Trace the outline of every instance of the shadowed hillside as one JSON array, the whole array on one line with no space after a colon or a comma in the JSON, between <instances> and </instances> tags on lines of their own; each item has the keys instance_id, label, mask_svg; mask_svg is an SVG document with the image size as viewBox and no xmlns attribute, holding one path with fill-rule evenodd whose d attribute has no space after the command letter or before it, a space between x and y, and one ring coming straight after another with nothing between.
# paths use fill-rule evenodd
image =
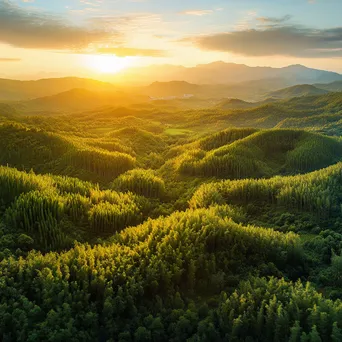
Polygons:
<instances>
[{"instance_id":1,"label":"shadowed hillside","mask_svg":"<svg viewBox=\"0 0 342 342\"><path fill-rule=\"evenodd\" d=\"M318 84L315 84L315 87L322 89L324 89L333 92L341 92L342 90L342 81L337 81L330 83L326 84L322 83Z\"/></svg>"},{"instance_id":2,"label":"shadowed hillside","mask_svg":"<svg viewBox=\"0 0 342 342\"><path fill-rule=\"evenodd\" d=\"M220 134L214 136L221 143L212 143L211 147L207 150L201 148L201 144L195 145L189 145L184 152L174 159L168 162L175 168L175 171L182 175L224 178L256 178L281 174L302 172L306 172L325 167L340 160L342 156L342 144L335 139L302 131L290 130L283 130L261 131L255 133L249 132L248 137L243 137L244 130L241 130L242 137L230 142L226 141L222 142Z\"/></svg>"},{"instance_id":3,"label":"shadowed hillside","mask_svg":"<svg viewBox=\"0 0 342 342\"><path fill-rule=\"evenodd\" d=\"M291 87L272 92L267 94L267 97L277 99L287 99L295 97L309 96L322 95L329 93L329 91L327 90L321 89L316 87L312 85L298 85Z\"/></svg>"},{"instance_id":4,"label":"shadowed hillside","mask_svg":"<svg viewBox=\"0 0 342 342\"><path fill-rule=\"evenodd\" d=\"M260 104L256 103L255 104L253 103L248 102L238 99L227 99L229 100L224 100L218 104L218 106L219 108L224 110L229 109L244 109L249 108L256 107Z\"/></svg>"},{"instance_id":5,"label":"shadowed hillside","mask_svg":"<svg viewBox=\"0 0 342 342\"><path fill-rule=\"evenodd\" d=\"M190 206L194 208L200 208L218 204L238 205L244 207L250 220L257 219L258 223L262 222L280 230L309 231L316 233L329 229L335 230L340 233L342 229L340 219L342 199L341 195L342 177L341 168L342 164L338 163L325 169L302 175L287 177L276 177L269 179L249 179L232 181L230 180L202 185L195 193L190 202Z\"/></svg>"},{"instance_id":6,"label":"shadowed hillside","mask_svg":"<svg viewBox=\"0 0 342 342\"><path fill-rule=\"evenodd\" d=\"M130 152L126 150L119 151L121 146L115 149L113 146L112 151L102 148L98 145L92 146L85 141L75 138L67 138L63 136L34 129L29 129L25 127L16 125L2 125L0 128L2 138L0 144L0 163L3 165L8 165L29 171L31 168L37 172L60 174L78 177L82 179L108 182L121 173L133 168L135 164L135 158L124 152Z\"/></svg>"}]
</instances>

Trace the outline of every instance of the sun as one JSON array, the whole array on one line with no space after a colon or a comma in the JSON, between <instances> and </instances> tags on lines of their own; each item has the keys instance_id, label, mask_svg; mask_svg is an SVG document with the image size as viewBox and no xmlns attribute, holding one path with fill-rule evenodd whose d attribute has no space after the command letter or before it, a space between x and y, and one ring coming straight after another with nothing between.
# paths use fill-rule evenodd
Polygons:
<instances>
[{"instance_id":1,"label":"sun","mask_svg":"<svg viewBox=\"0 0 342 342\"><path fill-rule=\"evenodd\" d=\"M114 55L88 55L85 62L88 68L101 73L108 73L114 74L132 66L135 57L118 57Z\"/></svg>"}]
</instances>

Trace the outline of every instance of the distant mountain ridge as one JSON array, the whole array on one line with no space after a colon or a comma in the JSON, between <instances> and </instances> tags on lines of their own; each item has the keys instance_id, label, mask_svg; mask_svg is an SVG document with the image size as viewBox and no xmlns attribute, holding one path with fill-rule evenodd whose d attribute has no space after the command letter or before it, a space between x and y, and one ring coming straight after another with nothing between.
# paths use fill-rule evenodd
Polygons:
<instances>
[{"instance_id":1,"label":"distant mountain ridge","mask_svg":"<svg viewBox=\"0 0 342 342\"><path fill-rule=\"evenodd\" d=\"M326 84L314 84L314 86L318 88L327 90L333 92L342 92L342 81L334 81L334 82Z\"/></svg>"},{"instance_id":2,"label":"distant mountain ridge","mask_svg":"<svg viewBox=\"0 0 342 342\"><path fill-rule=\"evenodd\" d=\"M27 101L42 97L51 96L75 89L83 89L94 92L114 92L120 90L129 93L140 94L146 96L178 96L187 93L209 98L239 98L249 101L259 101L266 94L276 89L280 89L300 84L313 85L317 88L329 91L342 91L342 75L334 72L313 69L300 65L293 65L282 68L260 67L252 67L241 64L216 62L208 64L204 64L189 68L183 66L167 65L155 65L150 67L132 68L109 77L110 83L91 79L74 77L41 79L36 81L24 81L5 79L0 79L0 101Z\"/></svg>"},{"instance_id":3,"label":"distant mountain ridge","mask_svg":"<svg viewBox=\"0 0 342 342\"><path fill-rule=\"evenodd\" d=\"M86 78L68 77L62 78L50 78L31 81L25 81L6 79L0 79L0 101L14 101L29 100L40 97L50 96L77 88L85 89L91 91L112 91L118 88L110 83Z\"/></svg>"},{"instance_id":4,"label":"distant mountain ridge","mask_svg":"<svg viewBox=\"0 0 342 342\"><path fill-rule=\"evenodd\" d=\"M283 68L261 67L252 67L242 64L227 63L220 61L207 64L198 65L194 67L189 67L170 65L155 65L147 67L133 68L123 71L114 76L112 80L117 81L123 80L134 82L138 80L142 83L151 83L155 81L164 82L177 80L197 84L229 84L266 79L281 78L284 82L283 87L293 85L306 83L310 84L317 83L327 83L337 81L342 81L342 75L338 73L310 68L300 65L291 65Z\"/></svg>"},{"instance_id":5,"label":"distant mountain ridge","mask_svg":"<svg viewBox=\"0 0 342 342\"><path fill-rule=\"evenodd\" d=\"M146 96L134 94L134 96L120 91L93 91L82 88L75 88L70 90L49 96L41 97L27 101L18 102L20 108L25 111L33 111L50 110L52 109L56 111L75 111L99 108L105 106L117 106L131 104L142 101L147 101L148 99Z\"/></svg>"},{"instance_id":6,"label":"distant mountain ridge","mask_svg":"<svg viewBox=\"0 0 342 342\"><path fill-rule=\"evenodd\" d=\"M286 99L296 97L308 96L323 95L328 93L331 91L325 89L317 88L316 86L307 84L302 84L304 85L297 85L272 92L268 93L267 96L268 98L279 99Z\"/></svg>"}]
</instances>

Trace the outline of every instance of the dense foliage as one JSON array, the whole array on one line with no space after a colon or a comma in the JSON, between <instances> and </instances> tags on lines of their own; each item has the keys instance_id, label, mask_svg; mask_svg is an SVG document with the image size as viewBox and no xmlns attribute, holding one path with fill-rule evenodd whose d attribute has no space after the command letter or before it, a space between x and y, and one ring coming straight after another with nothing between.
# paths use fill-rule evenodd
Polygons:
<instances>
[{"instance_id":1,"label":"dense foliage","mask_svg":"<svg viewBox=\"0 0 342 342\"><path fill-rule=\"evenodd\" d=\"M97 185L66 177L43 176L22 172L6 167L0 167L0 202L2 206L4 221L8 231L17 234L26 233L32 240L31 244L36 248L45 251L71 247L74 240L87 241L94 235L98 236L116 232L130 225L137 224L143 220L147 204L143 197L138 197L130 193L124 194L109 190L100 191Z\"/></svg>"},{"instance_id":2,"label":"dense foliage","mask_svg":"<svg viewBox=\"0 0 342 342\"><path fill-rule=\"evenodd\" d=\"M340 159L342 155L342 144L334 139L301 131L291 130L274 130L272 131L261 131L250 135L245 138L235 140L233 143L221 143L222 139L222 135L217 134L212 137L211 144L203 144L207 151L199 148L189 150L176 158L173 162L177 171L182 174L193 176L199 176L236 179L251 177L262 177L285 173L306 172L322 168L334 163ZM240 133L245 133L245 129Z\"/></svg>"},{"instance_id":3,"label":"dense foliage","mask_svg":"<svg viewBox=\"0 0 342 342\"><path fill-rule=\"evenodd\" d=\"M142 196L151 197L161 198L165 193L165 183L161 178L156 176L154 172L150 170L134 169L118 177L114 182L113 187L121 191L130 191Z\"/></svg>"},{"instance_id":4,"label":"dense foliage","mask_svg":"<svg viewBox=\"0 0 342 342\"><path fill-rule=\"evenodd\" d=\"M136 104L125 108L108 106L87 112L61 115L20 115L20 105L0 105L0 317L0 340L5 342L20 341L106 341L111 342L156 341L219 341L289 341L293 342L342 341L342 144L340 138L342 99L339 92L317 96L253 104L237 100L224 100L208 108L201 107L208 99L191 99L185 107L183 100ZM46 109L53 96L43 100ZM83 90L73 92L82 97Z\"/></svg>"},{"instance_id":5,"label":"dense foliage","mask_svg":"<svg viewBox=\"0 0 342 342\"><path fill-rule=\"evenodd\" d=\"M276 177L269 179L249 179L233 181L223 181L215 183L205 184L198 189L191 200L190 205L195 208L200 207L206 207L213 204L220 204L224 203L242 205L255 205L262 206L269 205L282 208L291 211L308 212L313 215L323 218L338 218L341 214L342 196L342 164L339 163L331 167L303 175L292 176L288 177Z\"/></svg>"}]
</instances>

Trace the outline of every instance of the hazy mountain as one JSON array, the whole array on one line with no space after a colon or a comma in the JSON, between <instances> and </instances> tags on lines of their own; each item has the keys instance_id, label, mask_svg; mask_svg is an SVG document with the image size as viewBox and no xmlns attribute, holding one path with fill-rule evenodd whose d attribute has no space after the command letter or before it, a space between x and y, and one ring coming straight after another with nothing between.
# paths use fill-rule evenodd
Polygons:
<instances>
[{"instance_id":1,"label":"hazy mountain","mask_svg":"<svg viewBox=\"0 0 342 342\"><path fill-rule=\"evenodd\" d=\"M7 104L3 103L0 103L0 116L9 116L13 115L17 113L15 109L11 106Z\"/></svg>"},{"instance_id":2,"label":"hazy mountain","mask_svg":"<svg viewBox=\"0 0 342 342\"><path fill-rule=\"evenodd\" d=\"M342 90L342 81L336 81L331 83L325 84L313 84L318 88L323 89L334 92L341 92Z\"/></svg>"},{"instance_id":3,"label":"hazy mountain","mask_svg":"<svg viewBox=\"0 0 342 342\"><path fill-rule=\"evenodd\" d=\"M206 92L206 87L201 85L193 84L183 81L172 81L168 82L154 82L148 86L140 89L141 92L149 96L154 96L158 97L167 96L183 96L184 94L188 94L201 95Z\"/></svg>"},{"instance_id":4,"label":"hazy mountain","mask_svg":"<svg viewBox=\"0 0 342 342\"><path fill-rule=\"evenodd\" d=\"M221 109L242 109L251 108L259 105L259 103L252 103L248 102L238 99L228 99L220 102L217 107Z\"/></svg>"},{"instance_id":5,"label":"hazy mountain","mask_svg":"<svg viewBox=\"0 0 342 342\"><path fill-rule=\"evenodd\" d=\"M75 111L99 108L105 106L113 106L113 107L132 104L133 103L149 100L146 96L129 93L125 93L118 91L114 92L104 91L92 91L85 89L80 89L76 88L55 95L43 97L17 103L17 107L25 111L39 111L43 110L52 111Z\"/></svg>"},{"instance_id":6,"label":"hazy mountain","mask_svg":"<svg viewBox=\"0 0 342 342\"><path fill-rule=\"evenodd\" d=\"M125 92L136 92L148 96L178 96L188 93L203 97L212 98L227 97L255 101L260 100L260 97L273 90L304 83L311 84L318 83L323 84L317 88L324 89L324 83L335 82L330 90L338 91L342 83L342 75L332 72L307 68L300 65L295 65L282 68L260 67L250 67L245 65L221 62L207 63L192 68L170 65L157 65L141 68L131 68L109 78L111 82L120 82L120 85L83 78L70 77L64 78L51 78L34 81L23 81L4 79L0 79L0 101L20 101L49 96L68 91L76 88L99 92L112 92L125 87ZM148 86L141 86L144 84L151 84ZM139 83L139 89L136 88Z\"/></svg>"},{"instance_id":7,"label":"hazy mountain","mask_svg":"<svg viewBox=\"0 0 342 342\"><path fill-rule=\"evenodd\" d=\"M278 90L267 94L267 97L271 98L280 99L286 99L295 97L310 96L319 95L323 95L329 93L329 91L327 90L318 88L312 85L306 84L302 84L304 85L298 85Z\"/></svg>"},{"instance_id":8,"label":"hazy mountain","mask_svg":"<svg viewBox=\"0 0 342 342\"><path fill-rule=\"evenodd\" d=\"M213 62L215 63L197 65L196 67L189 67L170 65L155 65L147 67L127 69L114 76L111 81L118 82L131 82L143 84L144 83L151 83L155 81L165 82L169 81L178 80L196 84L228 84L265 79L282 78L286 86L307 83L325 83L342 80L342 75L332 72L308 68L301 65L293 65L282 68L260 67L251 67L246 65L221 62Z\"/></svg>"},{"instance_id":9,"label":"hazy mountain","mask_svg":"<svg viewBox=\"0 0 342 342\"><path fill-rule=\"evenodd\" d=\"M116 89L112 84L91 79L71 77L64 78L51 78L34 81L24 81L5 79L0 79L0 100L11 101L27 100L40 97L48 96L67 91L76 88L81 88L92 91L112 91Z\"/></svg>"},{"instance_id":10,"label":"hazy mountain","mask_svg":"<svg viewBox=\"0 0 342 342\"><path fill-rule=\"evenodd\" d=\"M183 81L155 82L145 87L137 87L133 88L133 91L149 96L154 97L181 96L185 94L192 94L197 97L204 98L218 99L227 98L237 98L249 101L258 101L263 99L265 94L274 89L277 89L285 87L289 85L285 80L277 78L272 79L265 79L241 82L232 84L194 84Z\"/></svg>"}]
</instances>

